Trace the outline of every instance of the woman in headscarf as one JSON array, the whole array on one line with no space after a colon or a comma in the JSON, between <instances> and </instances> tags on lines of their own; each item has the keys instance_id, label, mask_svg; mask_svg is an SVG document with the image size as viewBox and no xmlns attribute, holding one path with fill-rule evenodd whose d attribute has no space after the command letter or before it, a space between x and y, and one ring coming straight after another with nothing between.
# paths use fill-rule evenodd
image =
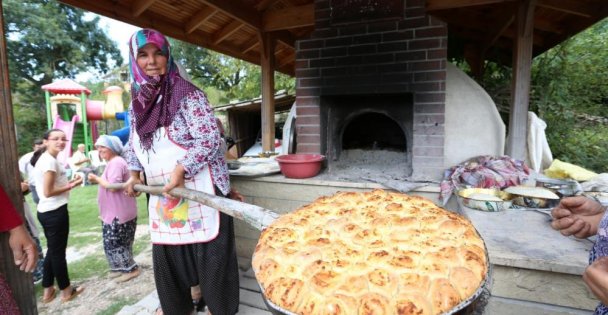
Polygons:
<instances>
[{"instance_id":1,"label":"woman in headscarf","mask_svg":"<svg viewBox=\"0 0 608 315\"><path fill-rule=\"evenodd\" d=\"M127 182L130 176L126 161L121 157L123 146L119 138L115 136L103 135L98 138L95 144L101 158L108 162L102 175L98 176L93 173L88 173L88 181L99 184L98 193L98 202L102 228L104 251L110 267L110 277L115 278L117 282L124 282L136 277L141 273L133 257L133 245L137 223L137 210L136 199L125 195L123 190L107 189L108 184Z\"/></svg>"},{"instance_id":2,"label":"woman in headscarf","mask_svg":"<svg viewBox=\"0 0 608 315\"><path fill-rule=\"evenodd\" d=\"M204 93L181 76L171 54L169 43L161 33L150 28L135 32L130 41L130 67L132 79L132 102L129 110L132 117L130 139L125 155L132 174L127 186L127 193L135 196L134 185L140 182L140 171L144 171L148 185L163 185L165 193L176 187L185 187L224 197L230 193L228 170L221 147L220 135L212 110ZM238 271L232 218L216 210L198 203L166 196L151 196L149 203L150 232L153 245L153 259L155 282L162 309L167 314L190 314L193 310L191 299L191 286L200 284L202 297L212 315L234 314L238 311L239 299Z\"/></svg>"}]
</instances>

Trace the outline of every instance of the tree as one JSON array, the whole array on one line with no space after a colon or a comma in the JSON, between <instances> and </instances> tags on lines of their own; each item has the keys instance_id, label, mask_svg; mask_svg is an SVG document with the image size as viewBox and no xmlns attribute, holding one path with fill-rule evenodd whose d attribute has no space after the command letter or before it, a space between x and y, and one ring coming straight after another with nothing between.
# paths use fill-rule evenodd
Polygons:
<instances>
[{"instance_id":1,"label":"tree","mask_svg":"<svg viewBox=\"0 0 608 315\"><path fill-rule=\"evenodd\" d=\"M176 59L187 71L194 83L198 85L210 94L216 94L216 90L220 92L216 105L227 103L233 100L245 100L260 97L261 93L261 71L259 66L206 49L176 40L171 40L172 52ZM295 79L280 73L275 73L275 89L279 91L283 89L293 93L295 90Z\"/></svg>"},{"instance_id":2,"label":"tree","mask_svg":"<svg viewBox=\"0 0 608 315\"><path fill-rule=\"evenodd\" d=\"M2 0L4 14L11 87L18 131L20 154L31 148L31 139L40 136L45 127L44 94L40 86L50 83L56 78L74 78L77 74L87 71L104 73L123 62L118 46L98 26L98 17L89 18L82 10L51 0ZM31 125L30 121L42 120L41 124ZM37 129L42 125L43 129Z\"/></svg>"}]
</instances>

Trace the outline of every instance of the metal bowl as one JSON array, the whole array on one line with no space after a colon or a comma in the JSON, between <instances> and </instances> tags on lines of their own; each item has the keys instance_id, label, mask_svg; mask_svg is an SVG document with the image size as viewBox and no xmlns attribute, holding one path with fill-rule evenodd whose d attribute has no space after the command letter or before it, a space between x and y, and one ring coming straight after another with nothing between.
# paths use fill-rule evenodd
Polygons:
<instances>
[{"instance_id":1,"label":"metal bowl","mask_svg":"<svg viewBox=\"0 0 608 315\"><path fill-rule=\"evenodd\" d=\"M478 210L490 212L496 212L505 210L511 208L513 202L512 202L510 194L499 190L500 189L482 188L466 188L458 191L458 195L461 199L464 206Z\"/></svg>"},{"instance_id":2,"label":"metal bowl","mask_svg":"<svg viewBox=\"0 0 608 315\"><path fill-rule=\"evenodd\" d=\"M536 187L542 187L550 190L554 192L561 197L575 196L580 190L578 182L574 180L569 180L555 179L544 177L537 177L536 180Z\"/></svg>"}]
</instances>

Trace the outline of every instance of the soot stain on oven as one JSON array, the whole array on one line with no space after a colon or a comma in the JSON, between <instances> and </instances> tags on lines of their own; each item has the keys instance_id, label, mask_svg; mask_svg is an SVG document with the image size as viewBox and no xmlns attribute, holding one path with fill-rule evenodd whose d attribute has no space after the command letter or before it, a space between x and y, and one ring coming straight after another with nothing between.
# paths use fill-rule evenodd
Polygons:
<instances>
[{"instance_id":1,"label":"soot stain on oven","mask_svg":"<svg viewBox=\"0 0 608 315\"><path fill-rule=\"evenodd\" d=\"M322 149L327 158L327 171L321 176L331 178L353 181L371 181L383 183L387 181L407 181L412 173L412 161L413 99L411 93L396 93L394 94L335 95L322 96L321 101L321 114Z\"/></svg>"}]
</instances>

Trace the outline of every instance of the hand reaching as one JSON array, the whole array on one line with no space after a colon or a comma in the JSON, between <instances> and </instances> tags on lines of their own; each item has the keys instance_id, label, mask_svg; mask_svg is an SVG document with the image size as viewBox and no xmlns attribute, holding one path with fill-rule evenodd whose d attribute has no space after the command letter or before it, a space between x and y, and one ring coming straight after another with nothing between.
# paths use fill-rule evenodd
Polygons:
<instances>
[{"instance_id":1,"label":"hand reaching","mask_svg":"<svg viewBox=\"0 0 608 315\"><path fill-rule=\"evenodd\" d=\"M92 183L97 184L98 182L98 176L92 173L89 173L87 176L89 182Z\"/></svg>"},{"instance_id":2,"label":"hand reaching","mask_svg":"<svg viewBox=\"0 0 608 315\"><path fill-rule=\"evenodd\" d=\"M31 272L35 269L38 256L36 245L28 233L23 224L10 230L9 245L13 253L14 261L17 266L23 271L27 272Z\"/></svg>"},{"instance_id":3,"label":"hand reaching","mask_svg":"<svg viewBox=\"0 0 608 315\"><path fill-rule=\"evenodd\" d=\"M235 200L242 202L244 202L245 199L243 195L239 193L236 189L232 188L231 189L228 195L229 198Z\"/></svg>"},{"instance_id":4,"label":"hand reaching","mask_svg":"<svg viewBox=\"0 0 608 315\"><path fill-rule=\"evenodd\" d=\"M73 179L69 181L69 184L73 187L75 187L81 185L83 181L83 178L77 175L73 177Z\"/></svg>"},{"instance_id":5,"label":"hand reaching","mask_svg":"<svg viewBox=\"0 0 608 315\"><path fill-rule=\"evenodd\" d=\"M588 266L583 274L583 279L592 292L603 304L608 305L608 257L601 257Z\"/></svg>"},{"instance_id":6,"label":"hand reaching","mask_svg":"<svg viewBox=\"0 0 608 315\"><path fill-rule=\"evenodd\" d=\"M185 174L185 170L181 164L177 164L174 170L171 175L169 182L163 187L163 194L166 198L175 199L175 197L171 196L171 195L167 193L174 188L179 187L185 187L185 180L184 178Z\"/></svg>"},{"instance_id":7,"label":"hand reaching","mask_svg":"<svg viewBox=\"0 0 608 315\"><path fill-rule=\"evenodd\" d=\"M128 196L131 197L136 197L140 195L141 193L137 191L135 191L134 186L137 184L142 184L142 180L140 179L139 174L131 174L131 176L128 180L124 185L125 189L124 193Z\"/></svg>"},{"instance_id":8,"label":"hand reaching","mask_svg":"<svg viewBox=\"0 0 608 315\"><path fill-rule=\"evenodd\" d=\"M566 236L573 235L578 238L585 238L596 234L599 223L603 215L605 210L603 206L595 201L586 197L580 196L563 198L557 207L552 210L551 214L553 218L551 225L554 229L560 231L561 234Z\"/></svg>"}]
</instances>

